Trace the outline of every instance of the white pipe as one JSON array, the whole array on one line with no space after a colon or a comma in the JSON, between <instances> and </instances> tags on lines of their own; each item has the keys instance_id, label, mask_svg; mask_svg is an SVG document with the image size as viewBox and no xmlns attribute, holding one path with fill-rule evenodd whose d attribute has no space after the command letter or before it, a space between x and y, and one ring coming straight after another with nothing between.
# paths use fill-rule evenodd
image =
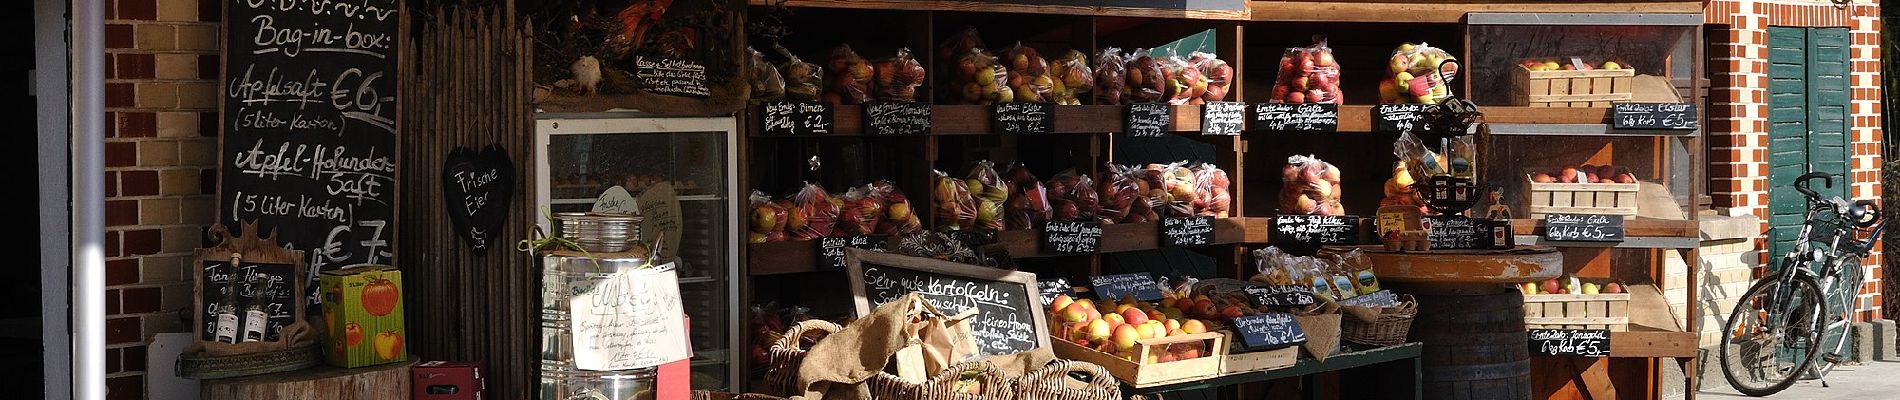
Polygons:
<instances>
[{"instance_id":1,"label":"white pipe","mask_svg":"<svg viewBox=\"0 0 1900 400\"><path fill-rule=\"evenodd\" d=\"M66 1L61 0L35 0L35 67L33 88L38 114L39 225L42 238L70 237L70 142L68 77ZM44 379L40 390L47 400L67 400L72 398L72 343L69 322L70 278L72 243L43 238L40 243L42 371Z\"/></svg>"},{"instance_id":2,"label":"white pipe","mask_svg":"<svg viewBox=\"0 0 1900 400\"><path fill-rule=\"evenodd\" d=\"M104 234L103 208L104 202L103 118L105 105L103 86L105 63L103 1L73 0L71 7L71 28L72 108L71 112L73 176L72 199L72 242L74 266L72 275L73 369L73 398L79 400L104 400L105 394Z\"/></svg>"}]
</instances>

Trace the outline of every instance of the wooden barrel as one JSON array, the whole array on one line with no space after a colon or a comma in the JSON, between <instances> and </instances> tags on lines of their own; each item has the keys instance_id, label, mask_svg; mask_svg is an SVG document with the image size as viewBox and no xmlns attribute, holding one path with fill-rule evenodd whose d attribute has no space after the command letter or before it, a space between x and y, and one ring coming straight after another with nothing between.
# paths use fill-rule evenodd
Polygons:
<instances>
[{"instance_id":1,"label":"wooden barrel","mask_svg":"<svg viewBox=\"0 0 1900 400\"><path fill-rule=\"evenodd\" d=\"M1422 355L1425 399L1494 400L1531 398L1529 350L1522 306L1522 294L1514 290L1498 293L1458 295L1416 295L1419 313L1409 334L1411 341L1422 342L1424 346Z\"/></svg>"}]
</instances>

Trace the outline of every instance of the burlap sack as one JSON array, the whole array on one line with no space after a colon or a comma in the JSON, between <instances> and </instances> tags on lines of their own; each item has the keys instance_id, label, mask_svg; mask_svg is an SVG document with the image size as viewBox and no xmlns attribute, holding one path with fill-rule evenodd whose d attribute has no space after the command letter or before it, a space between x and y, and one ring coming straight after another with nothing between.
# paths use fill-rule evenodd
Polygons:
<instances>
[{"instance_id":1,"label":"burlap sack","mask_svg":"<svg viewBox=\"0 0 1900 400\"><path fill-rule=\"evenodd\" d=\"M1341 318L1340 307L1327 297L1315 296L1316 303L1294 313L1294 318L1307 336L1307 341L1300 346L1310 355L1317 360L1323 361L1339 350L1341 331Z\"/></svg>"},{"instance_id":2,"label":"burlap sack","mask_svg":"<svg viewBox=\"0 0 1900 400\"><path fill-rule=\"evenodd\" d=\"M910 353L909 360L899 362L899 375L919 375L913 370L922 369L921 376L905 380L918 382L974 355L976 347L967 322L945 315L918 295L913 294L884 304L813 346L808 352L797 373L795 393L803 393L793 398L808 400L855 400L873 398L865 381L881 373L900 352Z\"/></svg>"}]
</instances>

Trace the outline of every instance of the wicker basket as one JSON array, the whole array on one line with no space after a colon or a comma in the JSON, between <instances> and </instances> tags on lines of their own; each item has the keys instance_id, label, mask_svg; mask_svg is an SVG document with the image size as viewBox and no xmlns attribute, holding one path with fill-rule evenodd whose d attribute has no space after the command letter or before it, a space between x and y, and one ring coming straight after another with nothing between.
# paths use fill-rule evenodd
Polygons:
<instances>
[{"instance_id":1,"label":"wicker basket","mask_svg":"<svg viewBox=\"0 0 1900 400\"><path fill-rule=\"evenodd\" d=\"M1399 305L1395 307L1362 308L1365 312L1348 311L1342 323L1342 336L1345 340L1357 343L1379 346L1387 346L1405 343L1411 326L1417 312L1417 304L1410 295L1401 295Z\"/></svg>"},{"instance_id":2,"label":"wicker basket","mask_svg":"<svg viewBox=\"0 0 1900 400\"><path fill-rule=\"evenodd\" d=\"M1013 380L1010 384L1018 400L1121 400L1120 385L1107 369L1095 364L1079 361L1059 359L1035 371ZM1079 389L1070 383L1071 373L1081 373L1089 377Z\"/></svg>"},{"instance_id":3,"label":"wicker basket","mask_svg":"<svg viewBox=\"0 0 1900 400\"><path fill-rule=\"evenodd\" d=\"M1010 390L1008 377L993 364L986 361L979 360L953 364L925 382L914 383L887 372L879 372L866 380L872 398L880 400L1017 400L1016 393ZM966 372L975 374L967 380L963 376ZM977 385L973 388L968 386L958 388L965 385Z\"/></svg>"},{"instance_id":4,"label":"wicker basket","mask_svg":"<svg viewBox=\"0 0 1900 400\"><path fill-rule=\"evenodd\" d=\"M735 393L702 391L693 391L689 400L784 400L786 398L754 393Z\"/></svg>"},{"instance_id":5,"label":"wicker basket","mask_svg":"<svg viewBox=\"0 0 1900 400\"><path fill-rule=\"evenodd\" d=\"M801 346L801 338L810 331L815 330L824 331L827 335L839 332L843 327L829 321L817 319L812 319L800 322L792 327L767 350L768 362L765 378L765 387L759 388L771 394L786 396L801 392L795 388L799 367L809 350Z\"/></svg>"},{"instance_id":6,"label":"wicker basket","mask_svg":"<svg viewBox=\"0 0 1900 400\"><path fill-rule=\"evenodd\" d=\"M282 350L223 356L213 356L197 354L182 355L176 362L179 377L191 379L220 379L298 370L314 366L322 362L319 346L313 343Z\"/></svg>"}]
</instances>

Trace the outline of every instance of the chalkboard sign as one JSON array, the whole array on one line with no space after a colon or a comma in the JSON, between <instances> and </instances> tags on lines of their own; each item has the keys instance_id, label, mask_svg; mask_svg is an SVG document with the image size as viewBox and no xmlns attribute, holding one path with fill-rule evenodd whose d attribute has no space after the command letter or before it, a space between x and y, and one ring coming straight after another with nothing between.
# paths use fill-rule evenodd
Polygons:
<instances>
[{"instance_id":1,"label":"chalkboard sign","mask_svg":"<svg viewBox=\"0 0 1900 400\"><path fill-rule=\"evenodd\" d=\"M847 237L822 237L814 241L818 247L819 261L818 266L820 270L833 271L843 270L845 266L845 248L853 248L875 250L882 250L888 239L887 235L858 235Z\"/></svg>"},{"instance_id":2,"label":"chalkboard sign","mask_svg":"<svg viewBox=\"0 0 1900 400\"><path fill-rule=\"evenodd\" d=\"M992 106L993 130L998 133L1017 134L1045 134L1054 132L1054 105L1047 103L1001 103Z\"/></svg>"},{"instance_id":3,"label":"chalkboard sign","mask_svg":"<svg viewBox=\"0 0 1900 400\"><path fill-rule=\"evenodd\" d=\"M1303 286L1256 285L1246 287L1244 290L1251 304L1257 307L1297 307L1311 305L1316 301L1311 287Z\"/></svg>"},{"instance_id":4,"label":"chalkboard sign","mask_svg":"<svg viewBox=\"0 0 1900 400\"><path fill-rule=\"evenodd\" d=\"M1213 244L1215 240L1214 223L1214 217L1195 216L1193 217L1166 217L1162 218L1160 230L1160 241L1163 246L1195 246Z\"/></svg>"},{"instance_id":5,"label":"chalkboard sign","mask_svg":"<svg viewBox=\"0 0 1900 400\"><path fill-rule=\"evenodd\" d=\"M1650 129L1673 130L1694 130L1699 128L1699 114L1695 105L1680 103L1616 103L1613 108L1612 125L1613 129Z\"/></svg>"},{"instance_id":6,"label":"chalkboard sign","mask_svg":"<svg viewBox=\"0 0 1900 400\"><path fill-rule=\"evenodd\" d=\"M1051 221L1046 223L1041 233L1042 247L1044 251L1059 253L1093 253L1099 251L1103 232L1101 225L1098 221Z\"/></svg>"},{"instance_id":7,"label":"chalkboard sign","mask_svg":"<svg viewBox=\"0 0 1900 400\"><path fill-rule=\"evenodd\" d=\"M764 103L761 107L761 134L771 136L831 135L834 128L834 109L828 104L816 102L777 101Z\"/></svg>"},{"instance_id":8,"label":"chalkboard sign","mask_svg":"<svg viewBox=\"0 0 1900 400\"><path fill-rule=\"evenodd\" d=\"M1165 134L1170 120L1171 105L1164 103L1137 103L1128 105L1125 117L1125 132L1132 137L1159 137Z\"/></svg>"},{"instance_id":9,"label":"chalkboard sign","mask_svg":"<svg viewBox=\"0 0 1900 400\"><path fill-rule=\"evenodd\" d=\"M1610 331L1601 329L1528 329L1531 353L1538 355L1561 356L1606 357L1610 355L1611 342Z\"/></svg>"},{"instance_id":10,"label":"chalkboard sign","mask_svg":"<svg viewBox=\"0 0 1900 400\"><path fill-rule=\"evenodd\" d=\"M1240 335L1242 346L1250 351L1287 347L1304 343L1308 337L1290 313L1273 312L1256 315L1238 317L1232 320L1234 330Z\"/></svg>"},{"instance_id":11,"label":"chalkboard sign","mask_svg":"<svg viewBox=\"0 0 1900 400\"><path fill-rule=\"evenodd\" d=\"M953 316L973 308L979 311L970 321L980 353L984 355L1012 354L1050 346L1044 308L1039 301L1036 277L1032 274L932 259L875 252L850 248L846 252L848 277L858 316L867 315L877 305L903 298L906 294L917 293L941 311Z\"/></svg>"},{"instance_id":12,"label":"chalkboard sign","mask_svg":"<svg viewBox=\"0 0 1900 400\"><path fill-rule=\"evenodd\" d=\"M1160 300L1163 296L1155 280L1146 273L1130 273L1124 274L1101 276L1091 276L1091 289L1100 300L1111 301L1119 300L1128 295L1133 295L1136 300L1149 301Z\"/></svg>"},{"instance_id":13,"label":"chalkboard sign","mask_svg":"<svg viewBox=\"0 0 1900 400\"><path fill-rule=\"evenodd\" d=\"M1360 235L1360 217L1347 215L1340 216L1292 214L1275 215L1273 222L1273 241L1277 243L1296 243L1312 245L1356 244Z\"/></svg>"},{"instance_id":14,"label":"chalkboard sign","mask_svg":"<svg viewBox=\"0 0 1900 400\"><path fill-rule=\"evenodd\" d=\"M1388 290L1380 290L1375 292L1356 296L1336 302L1342 306L1383 307L1394 307L1399 305L1399 300L1396 294Z\"/></svg>"},{"instance_id":15,"label":"chalkboard sign","mask_svg":"<svg viewBox=\"0 0 1900 400\"><path fill-rule=\"evenodd\" d=\"M393 256L392 242L398 228L396 188L399 79L401 0L362 0L345 2L270 1L226 1L220 93L219 222L233 228L255 220L263 232L277 231L277 242L292 250L306 250L306 286L315 287L320 272L360 263L387 263ZM315 314L318 298L308 292L306 313Z\"/></svg>"},{"instance_id":16,"label":"chalkboard sign","mask_svg":"<svg viewBox=\"0 0 1900 400\"><path fill-rule=\"evenodd\" d=\"M1245 103L1233 102L1209 102L1202 107L1202 135L1233 136L1240 135L1244 128L1246 109Z\"/></svg>"},{"instance_id":17,"label":"chalkboard sign","mask_svg":"<svg viewBox=\"0 0 1900 400\"><path fill-rule=\"evenodd\" d=\"M1337 130L1338 120L1338 106L1334 104L1305 104L1261 103L1255 105L1255 116L1253 128L1257 130L1307 132L1333 132Z\"/></svg>"},{"instance_id":18,"label":"chalkboard sign","mask_svg":"<svg viewBox=\"0 0 1900 400\"><path fill-rule=\"evenodd\" d=\"M457 147L446 157L442 178L443 192L451 224L458 234L476 255L483 255L499 234L512 203L515 169L506 152L497 145L491 145L479 152L463 147Z\"/></svg>"},{"instance_id":19,"label":"chalkboard sign","mask_svg":"<svg viewBox=\"0 0 1900 400\"><path fill-rule=\"evenodd\" d=\"M710 97L705 66L697 62L686 60L640 57L636 56L633 74L636 86L643 91L656 94L704 98Z\"/></svg>"},{"instance_id":20,"label":"chalkboard sign","mask_svg":"<svg viewBox=\"0 0 1900 400\"><path fill-rule=\"evenodd\" d=\"M1488 220L1454 216L1430 216L1422 218L1422 223L1426 229L1431 249L1486 249L1491 247L1492 241L1492 228Z\"/></svg>"},{"instance_id":21,"label":"chalkboard sign","mask_svg":"<svg viewBox=\"0 0 1900 400\"><path fill-rule=\"evenodd\" d=\"M930 103L889 101L880 101L866 104L864 108L864 132L868 135L915 135L928 134L931 130L931 107Z\"/></svg>"},{"instance_id":22,"label":"chalkboard sign","mask_svg":"<svg viewBox=\"0 0 1900 400\"><path fill-rule=\"evenodd\" d=\"M1040 295L1042 301L1042 305L1046 307L1050 305L1058 295L1074 295L1072 286L1066 278L1057 278L1048 280L1041 280L1037 282Z\"/></svg>"},{"instance_id":23,"label":"chalkboard sign","mask_svg":"<svg viewBox=\"0 0 1900 400\"><path fill-rule=\"evenodd\" d=\"M1545 214L1544 239L1553 241L1620 242L1624 240L1624 217L1614 215L1584 214L1553 214Z\"/></svg>"},{"instance_id":24,"label":"chalkboard sign","mask_svg":"<svg viewBox=\"0 0 1900 400\"><path fill-rule=\"evenodd\" d=\"M204 260L199 264L198 279L203 289L199 292L198 311L201 315L198 330L200 340L213 341L215 336L218 306L225 299L226 293L235 288L238 315L243 315L257 291L264 290L265 302L261 307L268 315L263 341L276 341L283 328L297 322L297 289L294 285L295 280L300 279L298 269L293 264L270 264L241 262L237 269L233 270L229 261Z\"/></svg>"},{"instance_id":25,"label":"chalkboard sign","mask_svg":"<svg viewBox=\"0 0 1900 400\"><path fill-rule=\"evenodd\" d=\"M1423 104L1380 104L1375 107L1372 117L1375 132L1404 132L1421 130L1423 121L1422 117L1425 110L1436 106Z\"/></svg>"}]
</instances>

